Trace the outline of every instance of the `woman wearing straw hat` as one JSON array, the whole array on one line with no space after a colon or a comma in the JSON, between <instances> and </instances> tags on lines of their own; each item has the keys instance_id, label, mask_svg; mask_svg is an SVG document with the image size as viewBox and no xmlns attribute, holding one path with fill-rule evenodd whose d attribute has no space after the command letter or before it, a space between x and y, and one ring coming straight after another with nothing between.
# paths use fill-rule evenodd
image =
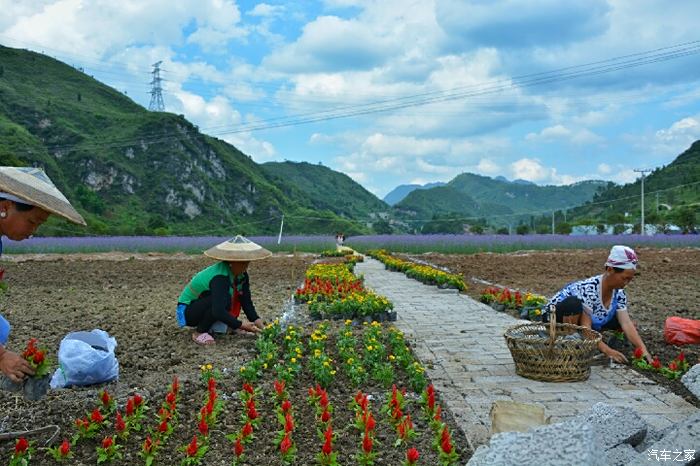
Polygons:
<instances>
[{"instance_id":1,"label":"woman wearing straw hat","mask_svg":"<svg viewBox=\"0 0 700 466\"><path fill-rule=\"evenodd\" d=\"M0 256L2 252L2 235L12 240L19 241L29 238L50 214L55 214L77 224L86 225L84 220L41 169L29 167L0 167ZM0 372L14 382L19 383L34 372L25 359L19 355L5 348L11 329L9 322L0 314Z\"/></svg>"},{"instance_id":2,"label":"woman wearing straw hat","mask_svg":"<svg viewBox=\"0 0 700 466\"><path fill-rule=\"evenodd\" d=\"M571 323L588 327L596 331L607 330L621 331L634 346L641 349L645 358L651 363L652 359L634 324L630 318L627 307L627 298L624 289L635 276L638 259L636 253L627 246L617 245L612 247L603 274L568 284L552 297L545 309L555 306L557 322ZM598 345L599 350L617 362L628 362L624 355L601 341ZM548 310L542 320L549 322Z\"/></svg>"},{"instance_id":3,"label":"woman wearing straw hat","mask_svg":"<svg viewBox=\"0 0 700 466\"><path fill-rule=\"evenodd\" d=\"M273 253L240 235L207 250L203 254L220 261L197 273L183 290L178 300L177 319L180 326L196 327L192 337L197 344L208 345L216 343L210 333L216 327L228 328L248 334L257 333L263 328L263 322L256 312L251 296L247 269L249 262L269 257ZM238 319L242 308L249 322L243 322Z\"/></svg>"}]
</instances>

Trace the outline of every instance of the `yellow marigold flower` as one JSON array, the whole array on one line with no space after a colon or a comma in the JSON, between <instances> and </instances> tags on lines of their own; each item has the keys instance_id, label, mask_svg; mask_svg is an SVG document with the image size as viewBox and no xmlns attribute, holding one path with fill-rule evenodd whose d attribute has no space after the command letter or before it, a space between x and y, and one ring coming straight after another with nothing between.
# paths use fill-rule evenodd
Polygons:
<instances>
[{"instance_id":1,"label":"yellow marigold flower","mask_svg":"<svg viewBox=\"0 0 700 466\"><path fill-rule=\"evenodd\" d=\"M368 351L372 351L373 350L373 346L371 345L370 345L366 347Z\"/></svg>"},{"instance_id":2,"label":"yellow marigold flower","mask_svg":"<svg viewBox=\"0 0 700 466\"><path fill-rule=\"evenodd\" d=\"M365 320L363 323L363 326L367 326L368 324Z\"/></svg>"},{"instance_id":3,"label":"yellow marigold flower","mask_svg":"<svg viewBox=\"0 0 700 466\"><path fill-rule=\"evenodd\" d=\"M330 365L330 363L328 361L324 361L323 364L324 367L329 367Z\"/></svg>"},{"instance_id":4,"label":"yellow marigold flower","mask_svg":"<svg viewBox=\"0 0 700 466\"><path fill-rule=\"evenodd\" d=\"M321 355L321 351L320 349L316 349L315 351L314 349L314 355L318 357L319 356Z\"/></svg>"},{"instance_id":5,"label":"yellow marigold flower","mask_svg":"<svg viewBox=\"0 0 700 466\"><path fill-rule=\"evenodd\" d=\"M207 364L206 367L209 371L210 370L213 368L212 364Z\"/></svg>"},{"instance_id":6,"label":"yellow marigold flower","mask_svg":"<svg viewBox=\"0 0 700 466\"><path fill-rule=\"evenodd\" d=\"M388 357L389 360L393 361L395 360L395 356L391 354Z\"/></svg>"},{"instance_id":7,"label":"yellow marigold flower","mask_svg":"<svg viewBox=\"0 0 700 466\"><path fill-rule=\"evenodd\" d=\"M267 363L263 363L263 369L267 369L268 368L268 364Z\"/></svg>"},{"instance_id":8,"label":"yellow marigold flower","mask_svg":"<svg viewBox=\"0 0 700 466\"><path fill-rule=\"evenodd\" d=\"M330 373L332 375L336 375L337 370L336 372L336 370L331 370Z\"/></svg>"},{"instance_id":9,"label":"yellow marigold flower","mask_svg":"<svg viewBox=\"0 0 700 466\"><path fill-rule=\"evenodd\" d=\"M350 325L352 322L352 320L348 319L346 321L345 319L345 324L348 325Z\"/></svg>"},{"instance_id":10,"label":"yellow marigold flower","mask_svg":"<svg viewBox=\"0 0 700 466\"><path fill-rule=\"evenodd\" d=\"M243 366L239 369L240 374L241 373L245 372L246 368L247 367Z\"/></svg>"},{"instance_id":11,"label":"yellow marigold flower","mask_svg":"<svg viewBox=\"0 0 700 466\"><path fill-rule=\"evenodd\" d=\"M296 363L297 361L296 357L292 357L290 361L292 362L290 363Z\"/></svg>"},{"instance_id":12,"label":"yellow marigold flower","mask_svg":"<svg viewBox=\"0 0 700 466\"><path fill-rule=\"evenodd\" d=\"M352 332L351 331L347 331L346 333L345 331L345 336L349 336L348 337L352 336Z\"/></svg>"},{"instance_id":13,"label":"yellow marigold flower","mask_svg":"<svg viewBox=\"0 0 700 466\"><path fill-rule=\"evenodd\" d=\"M291 336L290 335L286 335L285 337L285 341L286 339L287 341L291 340Z\"/></svg>"},{"instance_id":14,"label":"yellow marigold flower","mask_svg":"<svg viewBox=\"0 0 700 466\"><path fill-rule=\"evenodd\" d=\"M371 325L375 327L381 327L381 323L377 322L378 321L373 321Z\"/></svg>"},{"instance_id":15,"label":"yellow marigold flower","mask_svg":"<svg viewBox=\"0 0 700 466\"><path fill-rule=\"evenodd\" d=\"M347 364L351 365L354 361L354 359L353 358L349 358L347 361Z\"/></svg>"}]
</instances>

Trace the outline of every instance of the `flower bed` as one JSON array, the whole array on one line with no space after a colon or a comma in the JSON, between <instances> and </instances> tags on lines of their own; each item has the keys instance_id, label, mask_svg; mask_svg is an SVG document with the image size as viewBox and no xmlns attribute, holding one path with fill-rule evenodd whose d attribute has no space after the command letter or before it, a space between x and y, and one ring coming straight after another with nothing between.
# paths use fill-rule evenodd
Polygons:
<instances>
[{"instance_id":1,"label":"flower bed","mask_svg":"<svg viewBox=\"0 0 700 466\"><path fill-rule=\"evenodd\" d=\"M430 285L436 285L443 288L453 288L461 291L465 291L467 287L460 275L451 274L426 265L420 265L413 262L403 260L392 256L386 250L371 250L366 254L382 262L388 270L399 271L404 273L409 277Z\"/></svg>"},{"instance_id":2,"label":"flower bed","mask_svg":"<svg viewBox=\"0 0 700 466\"><path fill-rule=\"evenodd\" d=\"M389 320L395 320L395 313L391 312L393 305L388 299L364 288L363 281L351 272L355 262L350 262L343 264L314 264L307 270L304 285L296 290L295 297L301 302L307 303L310 315L316 319L328 318L333 319L362 319L382 321Z\"/></svg>"},{"instance_id":3,"label":"flower bed","mask_svg":"<svg viewBox=\"0 0 700 466\"><path fill-rule=\"evenodd\" d=\"M507 309L517 311L520 318L535 321L541 321L542 318L543 308L547 301L546 297L536 294L528 292L524 294L517 290L511 290L506 287L502 288L496 287L487 287L481 294L479 298L481 302L489 305L497 311L503 311Z\"/></svg>"},{"instance_id":4,"label":"flower bed","mask_svg":"<svg viewBox=\"0 0 700 466\"><path fill-rule=\"evenodd\" d=\"M25 438L18 439L12 456L14 464L93 463L158 464L167 458L170 463L184 465L210 464L223 460L230 464L311 465L398 464L452 465L463 464L469 455L464 441L453 436L455 427L449 416L445 417L434 389L426 380L423 367L414 357L400 330L377 323L356 325L349 321L343 323L322 322L309 332L293 325L283 329L278 322L268 325L256 342L257 355L237 371L218 370L209 365L200 366L200 378L190 377L183 384L175 377L159 404L136 393L124 400L117 400L105 389L99 392L91 411L75 420L72 435L57 440L57 446L43 449Z\"/></svg>"}]
</instances>

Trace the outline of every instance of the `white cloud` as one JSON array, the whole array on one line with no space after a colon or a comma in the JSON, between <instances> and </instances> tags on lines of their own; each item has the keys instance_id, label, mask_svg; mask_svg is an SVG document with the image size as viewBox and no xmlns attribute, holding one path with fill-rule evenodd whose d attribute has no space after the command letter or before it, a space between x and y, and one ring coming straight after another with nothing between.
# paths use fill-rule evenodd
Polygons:
<instances>
[{"instance_id":1,"label":"white cloud","mask_svg":"<svg viewBox=\"0 0 700 466\"><path fill-rule=\"evenodd\" d=\"M478 173L490 176L498 175L501 171L501 166L497 164L493 161L488 159L481 159L477 166L477 171Z\"/></svg>"},{"instance_id":2,"label":"white cloud","mask_svg":"<svg viewBox=\"0 0 700 466\"><path fill-rule=\"evenodd\" d=\"M530 133L526 135L526 140L530 142L542 142L546 143L559 142L564 142L575 145L581 145L600 144L605 140L586 128L580 128L572 130L560 124L548 127L537 133Z\"/></svg>"},{"instance_id":3,"label":"white cloud","mask_svg":"<svg viewBox=\"0 0 700 466\"><path fill-rule=\"evenodd\" d=\"M602 163L598 165L598 172L602 175L607 175L611 173L613 168L609 165L605 163Z\"/></svg>"},{"instance_id":4,"label":"white cloud","mask_svg":"<svg viewBox=\"0 0 700 466\"><path fill-rule=\"evenodd\" d=\"M266 17L274 17L280 15L285 10L283 5L272 5L265 3L259 3L251 10L246 13L251 16Z\"/></svg>"},{"instance_id":5,"label":"white cloud","mask_svg":"<svg viewBox=\"0 0 700 466\"><path fill-rule=\"evenodd\" d=\"M686 148L696 140L700 139L700 115L687 117L675 122L668 128L656 131L655 136L655 141L657 150L672 153L679 153Z\"/></svg>"}]
</instances>

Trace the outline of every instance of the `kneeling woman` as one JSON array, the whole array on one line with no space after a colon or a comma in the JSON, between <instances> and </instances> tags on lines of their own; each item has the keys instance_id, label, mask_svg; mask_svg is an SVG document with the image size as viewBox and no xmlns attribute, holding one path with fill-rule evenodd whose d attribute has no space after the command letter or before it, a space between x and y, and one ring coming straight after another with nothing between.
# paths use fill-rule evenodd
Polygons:
<instances>
[{"instance_id":1,"label":"kneeling woman","mask_svg":"<svg viewBox=\"0 0 700 466\"><path fill-rule=\"evenodd\" d=\"M568 284L551 299L545 309L549 309L550 305L555 305L557 322L571 323L591 328L596 331L607 330L622 330L629 341L637 348L641 348L646 359L651 363L651 358L634 324L629 317L627 305L627 298L623 289L635 276L638 260L634 251L629 247L618 245L612 247L603 274ZM625 355L601 341L598 345L599 350L617 362L627 362ZM549 321L548 312L542 320Z\"/></svg>"},{"instance_id":2,"label":"kneeling woman","mask_svg":"<svg viewBox=\"0 0 700 466\"><path fill-rule=\"evenodd\" d=\"M221 325L225 331L226 327L231 329L257 333L263 328L263 322L256 312L251 296L247 268L250 261L271 257L271 252L239 235L207 250L204 254L219 261L196 274L184 289L178 299L177 318L179 326L197 327L192 337L196 343L206 345L215 343L214 339L211 335L212 327ZM249 322L241 322L238 318L242 308Z\"/></svg>"}]
</instances>

